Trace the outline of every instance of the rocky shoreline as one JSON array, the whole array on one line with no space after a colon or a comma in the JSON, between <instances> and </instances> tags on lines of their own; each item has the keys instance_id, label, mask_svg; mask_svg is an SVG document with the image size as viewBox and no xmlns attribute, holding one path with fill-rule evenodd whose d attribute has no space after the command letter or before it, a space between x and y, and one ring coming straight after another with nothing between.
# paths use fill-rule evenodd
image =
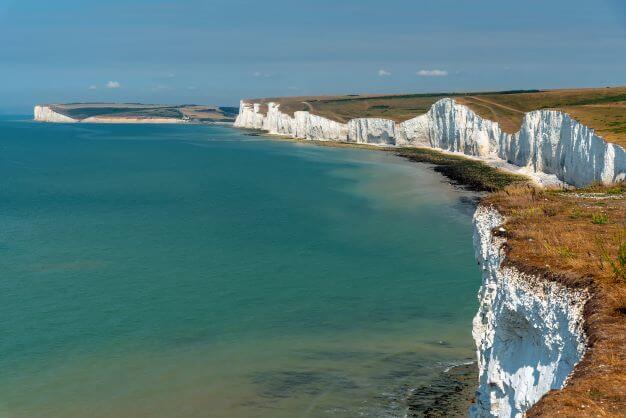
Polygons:
<instances>
[{"instance_id":1,"label":"rocky shoreline","mask_svg":"<svg viewBox=\"0 0 626 418\"><path fill-rule=\"evenodd\" d=\"M476 362L452 367L444 371L430 384L419 387L412 392L407 401L408 406L406 418L434 418L445 417L454 418L466 417L469 409L475 400L475 389L478 378L478 370Z\"/></svg>"}]
</instances>

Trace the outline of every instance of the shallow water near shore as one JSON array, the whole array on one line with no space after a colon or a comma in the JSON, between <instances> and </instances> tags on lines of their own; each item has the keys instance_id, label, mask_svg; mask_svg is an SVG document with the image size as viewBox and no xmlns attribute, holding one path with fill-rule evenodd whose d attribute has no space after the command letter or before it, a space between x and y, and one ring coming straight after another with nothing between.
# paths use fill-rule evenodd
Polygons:
<instances>
[{"instance_id":1,"label":"shallow water near shore","mask_svg":"<svg viewBox=\"0 0 626 418\"><path fill-rule=\"evenodd\" d=\"M197 417L302 417L405 416L409 393L433 380L451 365L474 359L471 326L480 278L472 252L470 193L457 189L427 167L381 152L344 148L332 148L253 137L227 127L144 125L54 125L4 119L0 119L0 261L2 269L0 316L0 416L19 417Z\"/></svg>"}]
</instances>

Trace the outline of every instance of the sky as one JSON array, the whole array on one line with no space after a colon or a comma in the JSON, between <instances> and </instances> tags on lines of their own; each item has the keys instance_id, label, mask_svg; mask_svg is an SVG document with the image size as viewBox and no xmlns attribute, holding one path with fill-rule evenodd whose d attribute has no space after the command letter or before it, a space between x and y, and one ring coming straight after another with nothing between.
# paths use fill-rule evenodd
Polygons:
<instances>
[{"instance_id":1,"label":"sky","mask_svg":"<svg viewBox=\"0 0 626 418\"><path fill-rule=\"evenodd\" d=\"M298 0L0 0L0 113L30 113L34 103L109 101L180 104L184 103L237 105L240 98L297 95L472 91L626 85L626 0Z\"/></svg>"}]
</instances>

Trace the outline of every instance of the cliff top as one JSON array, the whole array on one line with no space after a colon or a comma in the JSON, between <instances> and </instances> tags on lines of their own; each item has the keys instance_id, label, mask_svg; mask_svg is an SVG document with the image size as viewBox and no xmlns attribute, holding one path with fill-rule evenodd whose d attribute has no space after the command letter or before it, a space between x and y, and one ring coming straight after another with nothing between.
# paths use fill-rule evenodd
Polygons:
<instances>
[{"instance_id":1,"label":"cliff top","mask_svg":"<svg viewBox=\"0 0 626 418\"><path fill-rule=\"evenodd\" d=\"M307 96L276 98L250 99L245 102L260 103L275 102L281 104L281 111L291 114L296 111L307 110L314 114L344 123L353 118L376 117L402 122L427 112L433 103L445 97L452 97L458 102L469 107L481 117L498 122L505 132L513 133L519 130L524 113L540 109L554 109L564 111L585 125L590 127L606 140L626 147L626 86L600 88L549 90L515 90L511 91L463 93L459 92L424 94L372 95Z\"/></svg>"},{"instance_id":2,"label":"cliff top","mask_svg":"<svg viewBox=\"0 0 626 418\"><path fill-rule=\"evenodd\" d=\"M52 104L46 105L56 112L75 119L82 120L90 117L111 118L170 118L179 119L188 118L193 120L210 122L223 121L233 121L237 113L238 108L195 105L163 105L132 103L71 103L67 104Z\"/></svg>"},{"instance_id":3,"label":"cliff top","mask_svg":"<svg viewBox=\"0 0 626 418\"><path fill-rule=\"evenodd\" d=\"M507 219L501 234L506 237L507 262L514 265L519 270L560 282L570 287L587 287L591 292L591 299L585 307L585 330L589 340L589 348L583 359L575 369L570 381L564 389L550 392L528 411L528 416L618 416L626 410L626 358L624 351L626 344L626 182L613 186L600 186L571 190L539 190L529 186L517 184L488 196L483 203L494 205Z\"/></svg>"}]
</instances>

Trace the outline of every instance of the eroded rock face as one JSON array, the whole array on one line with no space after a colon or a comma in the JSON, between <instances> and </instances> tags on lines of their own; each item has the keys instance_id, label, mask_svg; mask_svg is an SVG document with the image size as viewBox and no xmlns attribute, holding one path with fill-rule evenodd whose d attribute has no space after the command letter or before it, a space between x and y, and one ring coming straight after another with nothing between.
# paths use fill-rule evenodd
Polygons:
<instances>
[{"instance_id":1,"label":"eroded rock face","mask_svg":"<svg viewBox=\"0 0 626 418\"><path fill-rule=\"evenodd\" d=\"M251 129L262 129L264 125L265 118L266 118L264 114L260 113L260 104L249 104L242 101L240 104L240 108L238 116L234 125L240 127Z\"/></svg>"},{"instance_id":2,"label":"eroded rock face","mask_svg":"<svg viewBox=\"0 0 626 418\"><path fill-rule=\"evenodd\" d=\"M626 179L626 151L618 145L607 143L590 129L574 120L561 111L541 110L525 114L520 131L511 135L502 131L497 123L480 117L464 105L460 105L448 97L436 102L427 113L401 123L379 118L357 118L344 124L303 111L295 112L293 117L279 111L279 104L269 103L267 114L260 113L260 105L242 102L235 126L245 128L262 129L272 134L284 135L300 139L341 141L365 144L392 146L426 146L446 151L461 153L493 162L497 160L523 168L526 172L553 175L560 180L575 186L583 186L596 182L609 184Z\"/></svg>"},{"instance_id":3,"label":"eroded rock face","mask_svg":"<svg viewBox=\"0 0 626 418\"><path fill-rule=\"evenodd\" d=\"M34 107L34 120L42 122L67 123L74 123L79 121L77 120L62 114L58 113L53 110L48 106L42 105L38 105Z\"/></svg>"},{"instance_id":4,"label":"eroded rock face","mask_svg":"<svg viewBox=\"0 0 626 418\"><path fill-rule=\"evenodd\" d=\"M482 157L494 156L502 133L497 123L480 117L465 106L456 104L453 99L443 99L436 102L426 114L401 123L401 128L405 133L407 142L412 143L416 140L422 143L427 143L431 147L449 151L458 152L468 155Z\"/></svg>"},{"instance_id":5,"label":"eroded rock face","mask_svg":"<svg viewBox=\"0 0 626 418\"><path fill-rule=\"evenodd\" d=\"M348 122L348 141L363 144L388 145L396 145L396 131L395 133L396 124L390 120L378 118L356 118L358 119L353 119Z\"/></svg>"},{"instance_id":6,"label":"eroded rock face","mask_svg":"<svg viewBox=\"0 0 626 418\"><path fill-rule=\"evenodd\" d=\"M595 181L610 184L626 178L626 151L620 146L606 142L586 126L576 121L563 112L551 110L532 111L526 114L519 132L503 137L498 152L498 156L516 165L529 167L534 171L555 174L559 179L576 186L585 186Z\"/></svg>"},{"instance_id":7,"label":"eroded rock face","mask_svg":"<svg viewBox=\"0 0 626 418\"><path fill-rule=\"evenodd\" d=\"M558 283L535 276L522 273L515 268L501 266L505 256L503 248L504 239L493 235L492 230L505 222L503 218L494 208L479 206L474 216L474 246L483 277L479 295L479 310L473 321L473 336L476 344L479 370L479 385L475 405L469 410L472 417L519 417L551 389L561 389L575 366L581 359L586 349L586 338L583 328L583 309L588 297L587 291L568 288Z\"/></svg>"}]
</instances>

